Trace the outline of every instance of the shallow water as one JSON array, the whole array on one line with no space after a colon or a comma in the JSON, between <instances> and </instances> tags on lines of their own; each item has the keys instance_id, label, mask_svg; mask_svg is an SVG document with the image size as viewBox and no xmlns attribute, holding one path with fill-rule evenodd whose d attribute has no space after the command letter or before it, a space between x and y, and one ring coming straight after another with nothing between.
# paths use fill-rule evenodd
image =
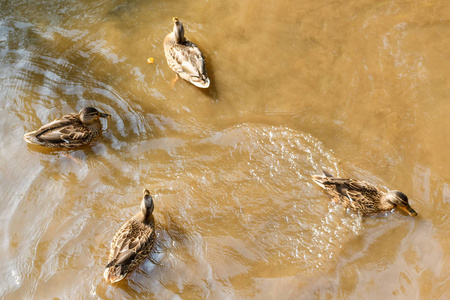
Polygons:
<instances>
[{"instance_id":1,"label":"shallow water","mask_svg":"<svg viewBox=\"0 0 450 300\"><path fill-rule=\"evenodd\" d=\"M449 158L450 91L450 8L442 1L291 1L247 1L127 1L0 1L0 144L0 277L0 297L6 299L133 299L138 298L181 299L376 299L383 298L418 299L445 299L450 297L448 204L450 200ZM154 195L157 242L149 258L122 283L109 285L102 278L111 239L122 223L138 211L144 186ZM418 215L415 219L398 212L363 219L335 204L310 179L310 175L320 173L323 168L339 176L362 178L385 189L398 189L407 194ZM51 151L27 145L21 136L62 115L89 105L113 115L103 122L104 134L90 146L71 151ZM165 62L162 41L171 29L171 17L178 16L185 24L187 37L199 45L204 52L212 84L208 90L201 90L180 79L171 85L175 76ZM155 64L146 64L149 57L155 58Z\"/></svg>"}]
</instances>

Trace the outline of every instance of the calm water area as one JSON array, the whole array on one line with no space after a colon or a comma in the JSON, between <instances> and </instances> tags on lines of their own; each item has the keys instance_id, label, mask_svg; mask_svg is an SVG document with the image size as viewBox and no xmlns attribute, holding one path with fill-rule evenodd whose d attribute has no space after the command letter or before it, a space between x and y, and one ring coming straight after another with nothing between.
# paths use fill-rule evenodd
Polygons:
<instances>
[{"instance_id":1,"label":"calm water area","mask_svg":"<svg viewBox=\"0 0 450 300\"><path fill-rule=\"evenodd\" d=\"M448 222L450 195L450 4L441 0L369 0L347 1L324 0L134 1L110 1L0 0L0 299L450 299L450 226ZM139 210L143 189L148 187L154 199L157 242L148 259L126 279L117 284L107 284L102 276L108 257L110 241L122 224ZM413 218L399 211L363 218L331 200L309 177L324 169L337 176L361 179L379 186L383 190L396 189L405 193L419 216ZM103 134L89 146L69 151L52 151L26 144L21 136L63 115L91 105L112 116L103 120ZM174 15L184 23L186 36L202 48L212 86L202 90L180 79L173 83L175 75L166 63L162 42L171 29Z\"/></svg>"}]
</instances>

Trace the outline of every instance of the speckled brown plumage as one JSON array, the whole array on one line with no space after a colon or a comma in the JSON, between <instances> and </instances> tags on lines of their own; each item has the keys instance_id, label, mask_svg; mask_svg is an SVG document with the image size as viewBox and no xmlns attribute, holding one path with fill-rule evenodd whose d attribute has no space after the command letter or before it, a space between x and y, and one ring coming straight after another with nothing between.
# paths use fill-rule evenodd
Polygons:
<instances>
[{"instance_id":1,"label":"speckled brown plumage","mask_svg":"<svg viewBox=\"0 0 450 300\"><path fill-rule=\"evenodd\" d=\"M352 179L346 179L333 177L330 173L323 171L324 175L313 175L312 177L313 181L322 186L329 195L331 195L334 200L342 203L346 208L350 208L364 215L369 215L391 210L397 206L413 216L418 215L409 205L407 196L399 191L390 191L386 193L383 192L373 185L369 183Z\"/></svg>"},{"instance_id":2,"label":"speckled brown plumage","mask_svg":"<svg viewBox=\"0 0 450 300\"><path fill-rule=\"evenodd\" d=\"M154 220L152 213L153 211L153 201L148 190L145 189L141 205L141 211L135 215L122 226L117 232L112 240L108 262L104 274L106 281L113 283L121 280L134 270L137 266L141 264L149 254L155 241Z\"/></svg>"},{"instance_id":3,"label":"speckled brown plumage","mask_svg":"<svg viewBox=\"0 0 450 300\"><path fill-rule=\"evenodd\" d=\"M163 43L164 47L164 50L167 62L171 69L182 78L200 88L207 88L210 84L205 65L205 60L203 54L197 45L187 39L184 35L184 28L181 22L177 18L173 18L174 27L172 32L166 36Z\"/></svg>"},{"instance_id":4,"label":"speckled brown plumage","mask_svg":"<svg viewBox=\"0 0 450 300\"><path fill-rule=\"evenodd\" d=\"M87 107L82 109L79 113L71 113L55 120L43 126L37 130L24 135L24 140L28 143L42 146L50 148L63 149L71 149L85 145L90 143L98 136L101 131L102 127L99 117L108 117L108 114L100 113L95 108Z\"/></svg>"}]
</instances>

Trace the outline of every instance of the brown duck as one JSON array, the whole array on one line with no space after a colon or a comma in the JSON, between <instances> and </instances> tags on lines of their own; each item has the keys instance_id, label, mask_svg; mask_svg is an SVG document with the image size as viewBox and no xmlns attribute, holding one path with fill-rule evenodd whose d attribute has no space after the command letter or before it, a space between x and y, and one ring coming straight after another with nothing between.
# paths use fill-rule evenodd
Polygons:
<instances>
[{"instance_id":1,"label":"brown duck","mask_svg":"<svg viewBox=\"0 0 450 300\"><path fill-rule=\"evenodd\" d=\"M108 263L104 272L104 277L107 281L112 283L120 281L133 271L136 267L142 263L149 254L155 242L154 219L152 214L154 207L152 198L148 190L144 188L144 193L141 205L141 211L135 215L122 226L115 235L111 243L111 246Z\"/></svg>"},{"instance_id":2,"label":"brown duck","mask_svg":"<svg viewBox=\"0 0 450 300\"><path fill-rule=\"evenodd\" d=\"M71 113L55 120L43 126L37 130L24 135L24 140L28 143L42 146L50 148L65 149L71 149L88 144L98 136L102 128L99 118L105 118L110 116L109 114L103 113L92 107L85 107L78 113Z\"/></svg>"},{"instance_id":3,"label":"brown duck","mask_svg":"<svg viewBox=\"0 0 450 300\"><path fill-rule=\"evenodd\" d=\"M364 215L369 215L391 210L396 207L397 207L405 211L412 216L416 216L417 214L409 205L407 196L401 192L397 191L389 191L385 193L381 191L376 187L369 183L352 179L346 179L333 177L330 173L323 171L324 175L313 175L312 177L313 181L325 189L328 194L332 196L334 201L340 201L346 208L350 208Z\"/></svg>"},{"instance_id":4,"label":"brown duck","mask_svg":"<svg viewBox=\"0 0 450 300\"><path fill-rule=\"evenodd\" d=\"M200 88L208 88L210 84L205 65L205 60L203 54L197 45L187 39L184 35L184 26L178 18L174 17L173 22L174 26L173 31L166 36L163 43L166 59L168 64L172 70L185 80Z\"/></svg>"}]
</instances>

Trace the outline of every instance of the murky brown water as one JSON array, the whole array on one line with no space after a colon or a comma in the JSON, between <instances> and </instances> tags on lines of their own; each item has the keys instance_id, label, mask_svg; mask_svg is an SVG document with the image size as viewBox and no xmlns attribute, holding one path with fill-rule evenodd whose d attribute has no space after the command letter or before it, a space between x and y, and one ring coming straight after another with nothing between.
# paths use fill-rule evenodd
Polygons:
<instances>
[{"instance_id":1,"label":"murky brown water","mask_svg":"<svg viewBox=\"0 0 450 300\"><path fill-rule=\"evenodd\" d=\"M0 297L7 299L148 299L230 299L391 299L450 299L449 247L450 157L450 9L445 1L175 1L46 1L0 1L0 175L1 200L0 223ZM328 202L328 198L308 177L325 168L338 175L355 177L407 193L419 217L413 218L397 213L363 219ZM137 211L144 186L154 194L157 244L148 260L125 281L117 285L107 285L102 276L111 239L122 223ZM89 104L113 115L105 123L103 136L87 148L69 152L49 151L26 145L21 135L64 114L76 111ZM212 85L206 92L180 80L170 87L174 75L165 62L162 41L171 28L171 17L178 16L186 26L187 36L204 50ZM155 64L146 64L147 57L155 57Z\"/></svg>"}]
</instances>

